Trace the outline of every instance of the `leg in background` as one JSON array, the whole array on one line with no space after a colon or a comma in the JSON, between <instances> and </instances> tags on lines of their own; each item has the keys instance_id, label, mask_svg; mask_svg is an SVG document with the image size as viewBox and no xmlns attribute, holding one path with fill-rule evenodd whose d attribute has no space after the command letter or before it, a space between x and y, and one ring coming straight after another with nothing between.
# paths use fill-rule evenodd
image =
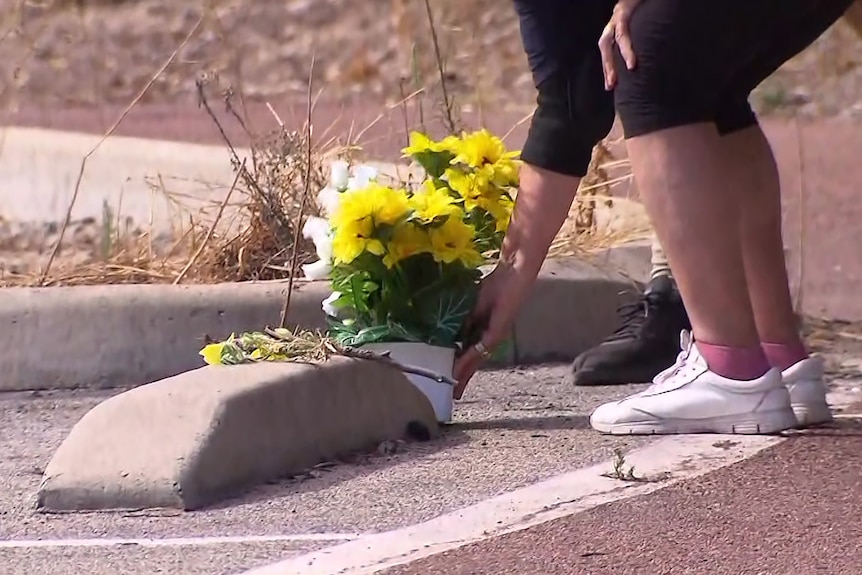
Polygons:
<instances>
[{"instance_id":1,"label":"leg in background","mask_svg":"<svg viewBox=\"0 0 862 575\"><path fill-rule=\"evenodd\" d=\"M658 277L672 277L672 272L664 250L657 236L654 234L651 240L651 263L650 280L654 279Z\"/></svg>"},{"instance_id":2,"label":"leg in background","mask_svg":"<svg viewBox=\"0 0 862 575\"><path fill-rule=\"evenodd\" d=\"M673 363L680 350L680 332L691 328L686 310L660 245L656 237L653 241L651 278L642 295L635 301L619 308L620 322L614 332L597 345L581 353L573 362L568 379L575 386L618 385L649 382Z\"/></svg>"},{"instance_id":3,"label":"leg in background","mask_svg":"<svg viewBox=\"0 0 862 575\"><path fill-rule=\"evenodd\" d=\"M691 328L686 311L672 275L671 269L658 237L653 236L651 243L651 264L650 279L642 296L635 302L622 306L619 311L621 321L613 333L596 346L581 353L574 361L568 378L571 383L578 386L613 385L649 382L672 364L679 352L679 340L680 332Z\"/></svg>"}]
</instances>

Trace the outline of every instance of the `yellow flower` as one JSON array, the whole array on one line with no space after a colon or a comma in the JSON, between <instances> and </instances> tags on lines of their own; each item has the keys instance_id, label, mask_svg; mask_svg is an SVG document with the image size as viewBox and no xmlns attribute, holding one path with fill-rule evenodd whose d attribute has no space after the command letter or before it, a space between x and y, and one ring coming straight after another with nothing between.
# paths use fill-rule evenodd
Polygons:
<instances>
[{"instance_id":1,"label":"yellow flower","mask_svg":"<svg viewBox=\"0 0 862 575\"><path fill-rule=\"evenodd\" d=\"M513 202L506 194L501 194L498 200L493 200L486 198L481 198L478 203L480 208L489 213L495 219L495 231L500 232L505 232L508 228L509 223L513 207Z\"/></svg>"},{"instance_id":2,"label":"yellow flower","mask_svg":"<svg viewBox=\"0 0 862 575\"><path fill-rule=\"evenodd\" d=\"M333 257L337 263L350 263L365 251L381 256L385 252L383 244L376 236L377 228L382 225L394 225L409 213L411 207L405 190L397 190L372 182L369 186L344 192L332 219L334 234L332 243Z\"/></svg>"},{"instance_id":3,"label":"yellow flower","mask_svg":"<svg viewBox=\"0 0 862 575\"><path fill-rule=\"evenodd\" d=\"M410 208L407 193L403 190L397 190L373 182L365 187L344 192L338 205L332 217L332 222L335 228L354 222L371 218L374 225L391 225L407 214Z\"/></svg>"},{"instance_id":4,"label":"yellow flower","mask_svg":"<svg viewBox=\"0 0 862 575\"><path fill-rule=\"evenodd\" d=\"M424 223L429 223L439 217L457 213L460 211L460 207L455 203L455 199L449 194L449 189L445 187L437 188L432 180L428 179L423 183L423 188L413 195L410 200L415 216Z\"/></svg>"},{"instance_id":5,"label":"yellow flower","mask_svg":"<svg viewBox=\"0 0 862 575\"><path fill-rule=\"evenodd\" d=\"M409 222L405 222L394 229L391 240L387 246L387 252L383 259L383 262L387 268L391 268L403 260L420 253L425 252L428 248L428 237L426 232L422 229Z\"/></svg>"},{"instance_id":6,"label":"yellow flower","mask_svg":"<svg viewBox=\"0 0 862 575\"><path fill-rule=\"evenodd\" d=\"M453 136L448 136L439 142L435 142L423 133L414 131L410 133L409 146L401 150L405 157L408 157L427 152L437 153L449 151L447 152L457 153L456 148L460 143L459 139Z\"/></svg>"},{"instance_id":7,"label":"yellow flower","mask_svg":"<svg viewBox=\"0 0 862 575\"><path fill-rule=\"evenodd\" d=\"M212 343L207 345L200 351L200 355L204 358L205 363L209 365L218 365L222 363L222 354L225 344L223 343Z\"/></svg>"},{"instance_id":8,"label":"yellow flower","mask_svg":"<svg viewBox=\"0 0 862 575\"><path fill-rule=\"evenodd\" d=\"M484 165L478 171L482 173L484 177L491 181L498 186L506 188L519 185L519 163L515 160L508 158L503 158L494 163Z\"/></svg>"},{"instance_id":9,"label":"yellow flower","mask_svg":"<svg viewBox=\"0 0 862 575\"><path fill-rule=\"evenodd\" d=\"M517 156L518 152L507 152L501 139L493 135L485 129L468 134L463 134L458 149L458 153L451 163L463 163L475 168L479 168L486 164L495 164L503 160L510 160Z\"/></svg>"},{"instance_id":10,"label":"yellow flower","mask_svg":"<svg viewBox=\"0 0 862 575\"><path fill-rule=\"evenodd\" d=\"M256 348L250 355L249 353L249 358L255 361L284 361L289 358L284 354L275 353L271 351L265 351L260 348Z\"/></svg>"},{"instance_id":11,"label":"yellow flower","mask_svg":"<svg viewBox=\"0 0 862 575\"><path fill-rule=\"evenodd\" d=\"M461 144L461 139L455 136L449 135L439 142L440 151L447 151L452 153L456 155L459 153Z\"/></svg>"},{"instance_id":12,"label":"yellow flower","mask_svg":"<svg viewBox=\"0 0 862 575\"><path fill-rule=\"evenodd\" d=\"M474 209L479 203L480 198L485 197L491 200L495 200L499 197L500 193L497 189L492 186L485 173L481 172L471 173L466 173L451 168L446 171L445 175L450 187L464 200L464 209L468 212Z\"/></svg>"},{"instance_id":13,"label":"yellow flower","mask_svg":"<svg viewBox=\"0 0 862 575\"><path fill-rule=\"evenodd\" d=\"M366 251L378 256L384 255L385 250L382 242L373 235L375 230L373 221L369 216L361 220L353 222L348 222L336 228L332 243L333 260L338 264L349 264Z\"/></svg>"},{"instance_id":14,"label":"yellow flower","mask_svg":"<svg viewBox=\"0 0 862 575\"><path fill-rule=\"evenodd\" d=\"M482 261L482 257L474 247L473 242L475 235L475 229L459 218L449 217L446 222L439 227L429 230L431 252L436 262L452 263L459 260L469 266L478 266Z\"/></svg>"},{"instance_id":15,"label":"yellow flower","mask_svg":"<svg viewBox=\"0 0 862 575\"><path fill-rule=\"evenodd\" d=\"M399 188L398 190L375 183L370 186L374 204L374 213L373 213L375 224L393 225L405 216L410 210L409 198L405 190Z\"/></svg>"}]
</instances>

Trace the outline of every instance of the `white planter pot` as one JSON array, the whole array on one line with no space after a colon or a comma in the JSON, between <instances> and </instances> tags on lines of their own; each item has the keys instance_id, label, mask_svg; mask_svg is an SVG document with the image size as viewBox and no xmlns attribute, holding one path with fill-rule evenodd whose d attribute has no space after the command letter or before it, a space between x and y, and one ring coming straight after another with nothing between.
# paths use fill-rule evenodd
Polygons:
<instances>
[{"instance_id":1,"label":"white planter pot","mask_svg":"<svg viewBox=\"0 0 862 575\"><path fill-rule=\"evenodd\" d=\"M452 378L455 355L455 349L430 345L422 343L398 342L377 343L361 345L361 348L379 354L389 350L389 356L396 362L416 367L420 367L441 375ZM405 376L429 399L439 423L451 423L453 408L453 389L451 385L433 380L416 374L405 373Z\"/></svg>"}]
</instances>

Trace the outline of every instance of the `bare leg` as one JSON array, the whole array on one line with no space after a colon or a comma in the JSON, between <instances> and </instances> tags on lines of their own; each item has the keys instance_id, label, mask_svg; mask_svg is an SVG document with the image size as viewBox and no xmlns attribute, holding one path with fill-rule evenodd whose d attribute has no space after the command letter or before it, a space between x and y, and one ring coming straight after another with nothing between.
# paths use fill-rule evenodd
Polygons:
<instances>
[{"instance_id":1,"label":"bare leg","mask_svg":"<svg viewBox=\"0 0 862 575\"><path fill-rule=\"evenodd\" d=\"M656 385L621 401L603 404L591 416L591 426L605 433L678 433L682 432L769 433L793 427L797 422L788 391L778 370L771 369L760 343L747 288L741 231L742 189L729 193L722 152L725 146L713 123L698 123L646 133L626 140L634 175L656 232L668 258L690 318L697 343L686 347L673 367L656 378Z\"/></svg>"},{"instance_id":2,"label":"bare leg","mask_svg":"<svg viewBox=\"0 0 862 575\"><path fill-rule=\"evenodd\" d=\"M749 295L760 340L767 343L802 347L789 289L782 237L781 207L778 170L769 144L759 125L723 137L724 160L728 191L735 194L741 207L740 234Z\"/></svg>"},{"instance_id":3,"label":"bare leg","mask_svg":"<svg viewBox=\"0 0 862 575\"><path fill-rule=\"evenodd\" d=\"M684 301L697 339L710 344L735 348L750 349L759 345L759 338L748 294L739 228L741 209L733 194L727 194L727 179L722 153L725 147L713 124L698 124L659 131L629 139L627 145L635 178L661 244L664 248ZM699 240L691 240L695 233Z\"/></svg>"}]
</instances>

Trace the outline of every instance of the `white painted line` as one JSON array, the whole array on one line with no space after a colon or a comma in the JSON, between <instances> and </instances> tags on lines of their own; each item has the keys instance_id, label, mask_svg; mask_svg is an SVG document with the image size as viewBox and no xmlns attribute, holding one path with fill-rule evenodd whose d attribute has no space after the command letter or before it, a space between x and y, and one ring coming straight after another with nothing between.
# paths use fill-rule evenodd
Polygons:
<instances>
[{"instance_id":1,"label":"white painted line","mask_svg":"<svg viewBox=\"0 0 862 575\"><path fill-rule=\"evenodd\" d=\"M635 475L646 478L670 474L665 481L628 482L602 477L614 466L611 461L563 475L505 494L413 526L384 533L367 535L353 541L248 571L244 575L367 575L489 538L516 531L580 512L605 503L652 492L687 478L695 477L742 460L781 441L781 437L700 435L668 437L626 455L627 465L635 465Z\"/></svg>"},{"instance_id":2,"label":"white painted line","mask_svg":"<svg viewBox=\"0 0 862 575\"><path fill-rule=\"evenodd\" d=\"M105 538L97 539L59 539L37 540L0 540L0 549L7 548L58 548L71 547L75 548L92 547L136 546L147 547L172 547L280 542L338 542L351 541L360 538L363 534L337 533L330 534L293 534L279 535L204 537L155 539L151 538L112 539Z\"/></svg>"}]
</instances>

